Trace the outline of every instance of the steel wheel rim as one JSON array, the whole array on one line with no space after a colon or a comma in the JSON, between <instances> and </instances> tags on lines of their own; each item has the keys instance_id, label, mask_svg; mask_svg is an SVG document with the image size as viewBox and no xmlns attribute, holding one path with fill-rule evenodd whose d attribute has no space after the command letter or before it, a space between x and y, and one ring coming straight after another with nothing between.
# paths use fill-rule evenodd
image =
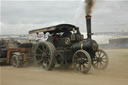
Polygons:
<instances>
[{"instance_id":1,"label":"steel wheel rim","mask_svg":"<svg viewBox=\"0 0 128 85\"><path fill-rule=\"evenodd\" d=\"M36 57L41 57L41 59L38 59L36 58L38 64L39 64L45 69L47 69L49 67L50 61L51 60L50 57L51 53L50 55L50 51L47 45L43 44L42 44L38 46L36 51L38 51L38 53L36 53Z\"/></svg>"},{"instance_id":2,"label":"steel wheel rim","mask_svg":"<svg viewBox=\"0 0 128 85\"><path fill-rule=\"evenodd\" d=\"M12 59L12 65L15 66L17 65L17 61L15 55Z\"/></svg>"},{"instance_id":3,"label":"steel wheel rim","mask_svg":"<svg viewBox=\"0 0 128 85\"><path fill-rule=\"evenodd\" d=\"M108 63L108 58L107 54L103 51L102 50L98 50L95 54L95 59L94 57L93 64L94 68L101 70L105 69L107 67Z\"/></svg>"},{"instance_id":4,"label":"steel wheel rim","mask_svg":"<svg viewBox=\"0 0 128 85\"><path fill-rule=\"evenodd\" d=\"M74 55L73 64L74 62L74 66L77 72L78 71L79 71L83 73L87 73L90 69L90 67L91 63L89 62L91 62L88 58L86 54L82 52L78 52Z\"/></svg>"}]
</instances>

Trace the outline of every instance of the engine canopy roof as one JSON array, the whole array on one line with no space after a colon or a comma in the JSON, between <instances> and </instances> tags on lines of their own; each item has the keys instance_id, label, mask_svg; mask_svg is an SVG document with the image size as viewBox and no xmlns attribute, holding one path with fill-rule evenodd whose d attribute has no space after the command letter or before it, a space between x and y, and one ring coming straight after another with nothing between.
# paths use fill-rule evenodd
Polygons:
<instances>
[{"instance_id":1,"label":"engine canopy roof","mask_svg":"<svg viewBox=\"0 0 128 85\"><path fill-rule=\"evenodd\" d=\"M77 30L79 28L75 26L70 24L60 24L58 25L49 27L37 29L35 30L30 30L29 33L30 34L44 32L45 33L49 32L50 34L54 33L65 32L72 31L73 29Z\"/></svg>"}]
</instances>

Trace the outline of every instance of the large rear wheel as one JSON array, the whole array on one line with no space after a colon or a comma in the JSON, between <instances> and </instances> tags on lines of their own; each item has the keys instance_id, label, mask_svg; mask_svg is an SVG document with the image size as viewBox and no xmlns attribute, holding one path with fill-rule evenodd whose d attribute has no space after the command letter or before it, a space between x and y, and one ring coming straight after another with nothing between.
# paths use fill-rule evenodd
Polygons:
<instances>
[{"instance_id":1,"label":"large rear wheel","mask_svg":"<svg viewBox=\"0 0 128 85\"><path fill-rule=\"evenodd\" d=\"M73 65L75 69L75 70L79 71L83 73L88 73L91 67L91 59L89 54L87 54L89 53L84 50L79 50L76 52L75 53L73 57Z\"/></svg>"},{"instance_id":2,"label":"large rear wheel","mask_svg":"<svg viewBox=\"0 0 128 85\"><path fill-rule=\"evenodd\" d=\"M44 42L40 43L39 43L36 48L35 53L35 59L36 63L43 67L43 69L50 70L53 68L54 68L55 62L55 48L53 44L47 41Z\"/></svg>"}]
</instances>

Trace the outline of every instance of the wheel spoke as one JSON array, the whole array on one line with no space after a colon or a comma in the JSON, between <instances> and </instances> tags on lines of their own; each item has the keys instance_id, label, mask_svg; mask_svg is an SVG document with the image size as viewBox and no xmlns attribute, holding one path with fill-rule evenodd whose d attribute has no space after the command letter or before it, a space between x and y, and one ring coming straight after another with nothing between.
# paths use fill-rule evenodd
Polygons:
<instances>
[{"instance_id":1,"label":"wheel spoke","mask_svg":"<svg viewBox=\"0 0 128 85\"><path fill-rule=\"evenodd\" d=\"M78 59L75 59L74 61L77 65L79 63Z\"/></svg>"},{"instance_id":2,"label":"wheel spoke","mask_svg":"<svg viewBox=\"0 0 128 85\"><path fill-rule=\"evenodd\" d=\"M107 63L107 61L102 61L103 63Z\"/></svg>"},{"instance_id":3,"label":"wheel spoke","mask_svg":"<svg viewBox=\"0 0 128 85\"><path fill-rule=\"evenodd\" d=\"M78 56L76 54L74 58L76 59L74 60L77 60Z\"/></svg>"},{"instance_id":4,"label":"wheel spoke","mask_svg":"<svg viewBox=\"0 0 128 85\"><path fill-rule=\"evenodd\" d=\"M96 53L95 57L98 58L99 57L97 53Z\"/></svg>"},{"instance_id":5,"label":"wheel spoke","mask_svg":"<svg viewBox=\"0 0 128 85\"><path fill-rule=\"evenodd\" d=\"M47 56L51 55L50 54L49 50L47 48L46 51Z\"/></svg>"},{"instance_id":6,"label":"wheel spoke","mask_svg":"<svg viewBox=\"0 0 128 85\"><path fill-rule=\"evenodd\" d=\"M40 54L36 54L36 56L41 56L39 57L43 56Z\"/></svg>"},{"instance_id":7,"label":"wheel spoke","mask_svg":"<svg viewBox=\"0 0 128 85\"><path fill-rule=\"evenodd\" d=\"M87 56L82 53L81 54L81 58L85 58L83 57Z\"/></svg>"},{"instance_id":8,"label":"wheel spoke","mask_svg":"<svg viewBox=\"0 0 128 85\"><path fill-rule=\"evenodd\" d=\"M107 56L106 56L101 59L105 60L108 60Z\"/></svg>"},{"instance_id":9,"label":"wheel spoke","mask_svg":"<svg viewBox=\"0 0 128 85\"><path fill-rule=\"evenodd\" d=\"M88 60L86 59L84 59L84 64L88 64Z\"/></svg>"},{"instance_id":10,"label":"wheel spoke","mask_svg":"<svg viewBox=\"0 0 128 85\"><path fill-rule=\"evenodd\" d=\"M98 61L93 61L94 66L97 62Z\"/></svg>"},{"instance_id":11,"label":"wheel spoke","mask_svg":"<svg viewBox=\"0 0 128 85\"><path fill-rule=\"evenodd\" d=\"M43 45L41 45L43 51L45 51L45 46Z\"/></svg>"},{"instance_id":12,"label":"wheel spoke","mask_svg":"<svg viewBox=\"0 0 128 85\"><path fill-rule=\"evenodd\" d=\"M80 54L79 53L75 55L79 56L76 58L80 58Z\"/></svg>"},{"instance_id":13,"label":"wheel spoke","mask_svg":"<svg viewBox=\"0 0 128 85\"><path fill-rule=\"evenodd\" d=\"M101 65L102 67L102 63L100 62L99 62L100 66L100 68L102 68Z\"/></svg>"},{"instance_id":14,"label":"wheel spoke","mask_svg":"<svg viewBox=\"0 0 128 85\"><path fill-rule=\"evenodd\" d=\"M102 58L106 55L104 53L101 58Z\"/></svg>"},{"instance_id":15,"label":"wheel spoke","mask_svg":"<svg viewBox=\"0 0 128 85\"><path fill-rule=\"evenodd\" d=\"M100 62L98 62L98 68L100 68Z\"/></svg>"},{"instance_id":16,"label":"wheel spoke","mask_svg":"<svg viewBox=\"0 0 128 85\"><path fill-rule=\"evenodd\" d=\"M42 59L41 59L37 61L37 64L39 64L44 60Z\"/></svg>"},{"instance_id":17,"label":"wheel spoke","mask_svg":"<svg viewBox=\"0 0 128 85\"><path fill-rule=\"evenodd\" d=\"M41 52L43 52L40 48L36 49Z\"/></svg>"},{"instance_id":18,"label":"wheel spoke","mask_svg":"<svg viewBox=\"0 0 128 85\"><path fill-rule=\"evenodd\" d=\"M83 63L84 70L87 70L88 69Z\"/></svg>"},{"instance_id":19,"label":"wheel spoke","mask_svg":"<svg viewBox=\"0 0 128 85\"><path fill-rule=\"evenodd\" d=\"M99 51L98 53L99 57L100 57L102 53Z\"/></svg>"},{"instance_id":20,"label":"wheel spoke","mask_svg":"<svg viewBox=\"0 0 128 85\"><path fill-rule=\"evenodd\" d=\"M104 66L102 62L99 63L103 66L102 67Z\"/></svg>"}]
</instances>

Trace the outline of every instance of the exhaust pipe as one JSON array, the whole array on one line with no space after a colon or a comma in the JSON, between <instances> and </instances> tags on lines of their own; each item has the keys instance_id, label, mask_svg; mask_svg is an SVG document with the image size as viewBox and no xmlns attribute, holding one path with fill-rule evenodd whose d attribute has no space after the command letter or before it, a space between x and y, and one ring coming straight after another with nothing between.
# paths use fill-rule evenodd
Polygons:
<instances>
[{"instance_id":1,"label":"exhaust pipe","mask_svg":"<svg viewBox=\"0 0 128 85\"><path fill-rule=\"evenodd\" d=\"M88 15L87 14L86 19L87 31L87 38L89 39L93 38L90 36L94 34L91 32L91 17L92 16Z\"/></svg>"}]
</instances>

